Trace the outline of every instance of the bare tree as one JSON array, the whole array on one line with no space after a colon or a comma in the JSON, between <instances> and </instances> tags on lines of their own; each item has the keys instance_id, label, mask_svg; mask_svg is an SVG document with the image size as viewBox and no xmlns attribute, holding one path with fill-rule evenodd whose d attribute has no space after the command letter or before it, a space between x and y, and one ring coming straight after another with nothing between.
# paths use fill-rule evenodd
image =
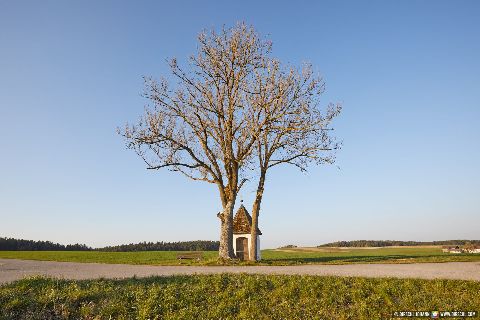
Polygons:
<instances>
[{"instance_id":1,"label":"bare tree","mask_svg":"<svg viewBox=\"0 0 480 320\"><path fill-rule=\"evenodd\" d=\"M261 109L266 120L256 144L255 154L257 158L256 167L259 171L258 184L252 210L251 244L249 255L251 260L257 260L257 244L258 218L268 170L273 167L285 164L294 165L302 171L306 170L309 163L313 162L318 164L335 162L335 150L339 149L339 144L331 134L333 129L329 127L332 121L341 112L341 106L330 104L322 111L320 107L320 97L324 90L324 81L313 74L311 65L305 65L300 71L292 68L286 71L282 71L279 61L272 60L262 74L257 74L254 91L259 94L254 95L251 103Z\"/></svg>"},{"instance_id":2,"label":"bare tree","mask_svg":"<svg viewBox=\"0 0 480 320\"><path fill-rule=\"evenodd\" d=\"M172 78L177 80L173 86L164 78L158 81L151 78L145 78L145 96L150 103L140 121L134 125L128 125L117 131L126 138L127 147L134 150L144 161L149 169L159 169L164 168L180 173L193 180L208 182L217 186L223 210L218 216L221 221L221 228L219 258L229 259L233 257L233 235L232 231L233 211L237 195L244 182L243 176L244 168L250 161L258 138L265 123L264 113L259 109L261 105L251 103L259 93L251 90L255 85L257 76L264 73L267 66L271 43L260 39L254 30L242 23L230 29L223 28L218 34L214 31L201 33L198 38L198 52L190 57L188 67L184 69L178 65L175 58L169 62Z\"/></svg>"}]
</instances>

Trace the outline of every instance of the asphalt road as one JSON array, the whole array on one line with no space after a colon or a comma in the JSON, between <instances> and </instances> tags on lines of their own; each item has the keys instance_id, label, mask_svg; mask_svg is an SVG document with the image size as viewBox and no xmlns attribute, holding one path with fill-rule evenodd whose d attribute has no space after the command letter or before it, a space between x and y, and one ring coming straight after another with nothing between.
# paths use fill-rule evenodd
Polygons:
<instances>
[{"instance_id":1,"label":"asphalt road","mask_svg":"<svg viewBox=\"0 0 480 320\"><path fill-rule=\"evenodd\" d=\"M360 264L338 265L309 265L287 266L159 266L112 264L82 263L23 260L11 259L0 259L0 284L20 279L26 276L41 275L69 279L121 278L134 277L161 276L195 274L232 273L265 274L280 274L291 275L295 274L308 275L372 277L419 278L426 279L456 279L480 281L480 262L419 263L413 264Z\"/></svg>"}]
</instances>

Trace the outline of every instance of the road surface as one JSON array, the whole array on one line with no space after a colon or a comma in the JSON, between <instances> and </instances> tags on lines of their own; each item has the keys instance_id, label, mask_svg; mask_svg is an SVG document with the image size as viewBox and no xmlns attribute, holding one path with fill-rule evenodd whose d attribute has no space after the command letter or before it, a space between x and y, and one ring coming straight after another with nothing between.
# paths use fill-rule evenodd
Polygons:
<instances>
[{"instance_id":1,"label":"road surface","mask_svg":"<svg viewBox=\"0 0 480 320\"><path fill-rule=\"evenodd\" d=\"M121 278L134 277L161 276L195 274L232 273L265 274L278 274L291 275L295 274L306 275L339 276L374 277L415 278L430 279L456 279L480 281L480 262L419 263L413 264L360 264L338 265L309 265L287 266L161 266L139 265L113 264L85 263L42 261L7 259L0 259L0 284L7 283L27 276L40 275L70 279Z\"/></svg>"}]
</instances>

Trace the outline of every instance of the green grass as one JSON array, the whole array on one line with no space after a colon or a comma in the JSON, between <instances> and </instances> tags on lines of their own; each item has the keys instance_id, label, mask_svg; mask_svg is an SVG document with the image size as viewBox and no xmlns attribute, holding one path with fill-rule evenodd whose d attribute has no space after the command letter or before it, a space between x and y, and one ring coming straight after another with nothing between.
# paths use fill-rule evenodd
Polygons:
<instances>
[{"instance_id":1,"label":"green grass","mask_svg":"<svg viewBox=\"0 0 480 320\"><path fill-rule=\"evenodd\" d=\"M262 250L262 260L259 264L272 265L316 264L314 263L327 264L374 263L399 263L434 262L467 261L480 261L480 254L457 254L443 253L439 247L410 247L406 248L390 248L368 249L351 248L347 249L329 248L303 248L284 250ZM0 251L0 258L6 258L53 261L84 262L157 265L213 265L217 264L218 253L213 251L204 252L204 257L203 261L184 260L180 261L176 259L177 252L167 251L127 252L68 251ZM250 264L248 261L240 264Z\"/></svg>"},{"instance_id":2,"label":"green grass","mask_svg":"<svg viewBox=\"0 0 480 320\"><path fill-rule=\"evenodd\" d=\"M99 263L136 264L153 265L158 265L199 264L194 260L176 260L177 252L171 251L155 251L133 252L109 252L87 251L0 251L0 258L24 259L29 260L59 261L68 262ZM215 251L203 252L204 260L200 263L204 263L207 261L216 260L219 254Z\"/></svg>"},{"instance_id":3,"label":"green grass","mask_svg":"<svg viewBox=\"0 0 480 320\"><path fill-rule=\"evenodd\" d=\"M262 256L265 260L264 263L275 264L300 264L311 263L334 264L367 263L407 263L430 262L478 261L480 261L480 254L457 254L443 253L440 247L418 247L390 248L371 248L370 249L356 248L341 249L337 248L303 248L283 250L266 250L262 251Z\"/></svg>"},{"instance_id":4,"label":"green grass","mask_svg":"<svg viewBox=\"0 0 480 320\"><path fill-rule=\"evenodd\" d=\"M39 277L29 278L0 287L0 319L197 319L383 319L391 317L393 311L413 310L424 311L438 310L443 311L451 310L480 311L480 282L452 280L386 279L376 279L341 277L254 275L221 275L158 277L121 280L87 280L77 281L52 279Z\"/></svg>"}]
</instances>

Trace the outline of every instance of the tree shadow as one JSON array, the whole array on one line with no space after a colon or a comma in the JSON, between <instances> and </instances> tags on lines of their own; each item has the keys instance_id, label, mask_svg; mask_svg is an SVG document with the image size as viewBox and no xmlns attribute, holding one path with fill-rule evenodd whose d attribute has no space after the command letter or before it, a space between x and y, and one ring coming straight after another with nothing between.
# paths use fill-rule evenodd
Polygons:
<instances>
[{"instance_id":1,"label":"tree shadow","mask_svg":"<svg viewBox=\"0 0 480 320\"><path fill-rule=\"evenodd\" d=\"M368 255L360 256L350 256L352 257L345 256L343 257L339 256L335 256L327 257L329 256L319 257L288 257L282 258L262 259L262 263L271 264L302 264L325 263L359 263L382 262L396 261L400 262L406 260L424 259L439 257L439 255L433 255L376 255L372 256Z\"/></svg>"}]
</instances>

